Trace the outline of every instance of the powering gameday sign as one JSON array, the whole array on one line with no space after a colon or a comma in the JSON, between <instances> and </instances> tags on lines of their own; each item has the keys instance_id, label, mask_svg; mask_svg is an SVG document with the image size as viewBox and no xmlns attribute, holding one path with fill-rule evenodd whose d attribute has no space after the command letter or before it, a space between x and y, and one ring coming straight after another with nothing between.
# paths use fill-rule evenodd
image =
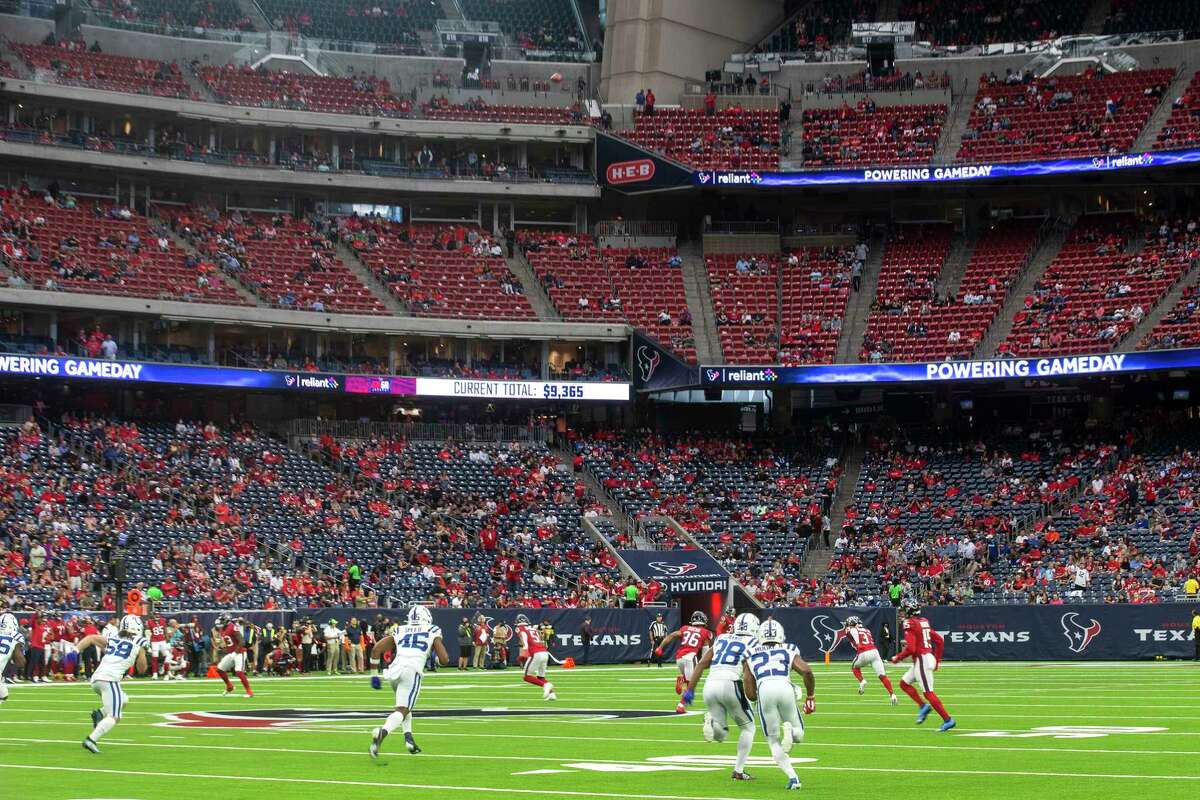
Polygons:
<instances>
[{"instance_id":1,"label":"powering gameday sign","mask_svg":"<svg viewBox=\"0 0 1200 800\"><path fill-rule=\"evenodd\" d=\"M639 579L646 581L656 580L663 585L667 592L673 595L695 593L726 592L729 587L729 573L705 551L698 550L645 551L641 550L617 550L617 555L632 569Z\"/></svg>"}]
</instances>

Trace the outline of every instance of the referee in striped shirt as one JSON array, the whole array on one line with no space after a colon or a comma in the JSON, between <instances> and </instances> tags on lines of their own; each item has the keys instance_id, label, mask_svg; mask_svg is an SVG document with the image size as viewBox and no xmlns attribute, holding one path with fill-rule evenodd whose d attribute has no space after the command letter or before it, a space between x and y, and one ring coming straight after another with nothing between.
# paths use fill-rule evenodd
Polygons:
<instances>
[{"instance_id":1,"label":"referee in striped shirt","mask_svg":"<svg viewBox=\"0 0 1200 800\"><path fill-rule=\"evenodd\" d=\"M663 615L659 613L649 627L650 649L650 657L647 661L648 666L652 661L662 668L662 656L655 655L655 653L667 634L667 629L663 619Z\"/></svg>"}]
</instances>

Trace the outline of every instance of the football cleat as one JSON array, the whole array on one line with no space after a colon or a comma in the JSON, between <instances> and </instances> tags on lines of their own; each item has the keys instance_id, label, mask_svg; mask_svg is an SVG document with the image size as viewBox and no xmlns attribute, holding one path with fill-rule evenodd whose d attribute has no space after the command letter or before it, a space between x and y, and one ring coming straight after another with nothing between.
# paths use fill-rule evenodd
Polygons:
<instances>
[{"instance_id":1,"label":"football cleat","mask_svg":"<svg viewBox=\"0 0 1200 800\"><path fill-rule=\"evenodd\" d=\"M417 754L423 751L416 743L411 733L405 733L405 744L406 748L410 754Z\"/></svg>"},{"instance_id":2,"label":"football cleat","mask_svg":"<svg viewBox=\"0 0 1200 800\"><path fill-rule=\"evenodd\" d=\"M784 790L801 790L801 781L797 778L790 778Z\"/></svg>"},{"instance_id":3,"label":"football cleat","mask_svg":"<svg viewBox=\"0 0 1200 800\"><path fill-rule=\"evenodd\" d=\"M234 693L234 692L233 688L227 688L223 691L222 696L228 696Z\"/></svg>"},{"instance_id":4,"label":"football cleat","mask_svg":"<svg viewBox=\"0 0 1200 800\"><path fill-rule=\"evenodd\" d=\"M937 732L946 732L957 726L956 725L956 721L952 718L949 718L940 725Z\"/></svg>"},{"instance_id":5,"label":"football cleat","mask_svg":"<svg viewBox=\"0 0 1200 800\"><path fill-rule=\"evenodd\" d=\"M895 706L898 704L898 698L894 693L889 696L890 705Z\"/></svg>"},{"instance_id":6,"label":"football cleat","mask_svg":"<svg viewBox=\"0 0 1200 800\"><path fill-rule=\"evenodd\" d=\"M250 699L254 697L254 695L252 691L247 691L243 696L244 699Z\"/></svg>"},{"instance_id":7,"label":"football cleat","mask_svg":"<svg viewBox=\"0 0 1200 800\"><path fill-rule=\"evenodd\" d=\"M153 674L151 680L156 681L160 680L160 676L158 673L154 673L156 674Z\"/></svg>"},{"instance_id":8,"label":"football cleat","mask_svg":"<svg viewBox=\"0 0 1200 800\"><path fill-rule=\"evenodd\" d=\"M739 781L749 781L754 780L754 777L744 772L734 771L731 776L732 780Z\"/></svg>"},{"instance_id":9,"label":"football cleat","mask_svg":"<svg viewBox=\"0 0 1200 800\"><path fill-rule=\"evenodd\" d=\"M916 720L916 724L923 724L928 716L931 712L932 708L930 704L927 703L922 705L918 712Z\"/></svg>"},{"instance_id":10,"label":"football cleat","mask_svg":"<svg viewBox=\"0 0 1200 800\"><path fill-rule=\"evenodd\" d=\"M675 713L679 714L683 714L687 713L686 707L681 703L676 705Z\"/></svg>"},{"instance_id":11,"label":"football cleat","mask_svg":"<svg viewBox=\"0 0 1200 800\"><path fill-rule=\"evenodd\" d=\"M794 730L791 722L783 722L781 726L781 746L785 753L790 753L794 744Z\"/></svg>"},{"instance_id":12,"label":"football cleat","mask_svg":"<svg viewBox=\"0 0 1200 800\"><path fill-rule=\"evenodd\" d=\"M96 743L89 737L82 740L82 747L90 752L94 754L99 754L100 752Z\"/></svg>"},{"instance_id":13,"label":"football cleat","mask_svg":"<svg viewBox=\"0 0 1200 800\"><path fill-rule=\"evenodd\" d=\"M373 759L378 757L381 744L388 734L384 728L380 727L374 730L372 737L372 741L369 750L369 754Z\"/></svg>"},{"instance_id":14,"label":"football cleat","mask_svg":"<svg viewBox=\"0 0 1200 800\"><path fill-rule=\"evenodd\" d=\"M866 680L859 680L858 687L858 693L860 696L864 694L867 684Z\"/></svg>"}]
</instances>

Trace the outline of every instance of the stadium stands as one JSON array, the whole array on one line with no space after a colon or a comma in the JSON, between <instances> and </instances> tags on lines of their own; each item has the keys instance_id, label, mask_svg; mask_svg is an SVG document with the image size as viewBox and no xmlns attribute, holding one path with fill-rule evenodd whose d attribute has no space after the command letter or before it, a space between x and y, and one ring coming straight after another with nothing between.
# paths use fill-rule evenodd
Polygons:
<instances>
[{"instance_id":1,"label":"stadium stands","mask_svg":"<svg viewBox=\"0 0 1200 800\"><path fill-rule=\"evenodd\" d=\"M567 0L507 0L500 2L493 0L462 0L462 11L466 19L478 21L495 21L524 51L574 51L587 49L586 38L580 28L572 3Z\"/></svg>"},{"instance_id":2,"label":"stadium stands","mask_svg":"<svg viewBox=\"0 0 1200 800\"><path fill-rule=\"evenodd\" d=\"M201 211L172 215L172 226L188 239L202 256L236 278L268 303L285 308L358 314L385 314L385 307L342 261L335 251L332 236L337 233L323 219L298 220L286 215L236 214L226 217Z\"/></svg>"},{"instance_id":3,"label":"stadium stands","mask_svg":"<svg viewBox=\"0 0 1200 800\"><path fill-rule=\"evenodd\" d=\"M865 261L867 250L865 243L855 248L806 248L789 253L782 266L781 287L782 312L779 357L780 363L789 366L817 363L829 363L833 361L841 332L856 262Z\"/></svg>"},{"instance_id":4,"label":"stadium stands","mask_svg":"<svg viewBox=\"0 0 1200 800\"><path fill-rule=\"evenodd\" d=\"M1176 98L1169 98L1172 103L1172 112L1159 134L1156 144L1156 149L1166 149L1190 147L1200 144L1200 71L1196 71L1184 93Z\"/></svg>"},{"instance_id":5,"label":"stadium stands","mask_svg":"<svg viewBox=\"0 0 1200 800\"><path fill-rule=\"evenodd\" d=\"M1147 224L1142 235L1145 245L1139 248L1135 243L1140 223L1130 215L1106 215L1080 218L1057 257L1034 286L1034 293L1025 299L1025 309L1017 313L1013 329L1000 351L1019 355L1068 354L1111 351L1158 302L1165 292L1189 269L1197 254L1194 234L1176 224Z\"/></svg>"},{"instance_id":6,"label":"stadium stands","mask_svg":"<svg viewBox=\"0 0 1200 800\"><path fill-rule=\"evenodd\" d=\"M953 233L950 225L900 226L887 243L879 273L877 293L868 322L860 359L874 361L905 360L908 349L915 343L925 343L924 323L916 320L933 316L936 283L949 250ZM972 345L964 338L955 343L956 349L970 351Z\"/></svg>"},{"instance_id":7,"label":"stadium stands","mask_svg":"<svg viewBox=\"0 0 1200 800\"><path fill-rule=\"evenodd\" d=\"M624 320L643 329L690 360L695 361L695 347L680 266L675 251L661 248L607 249L600 251L590 235L554 233L518 230L518 240L536 274L564 319L577 321Z\"/></svg>"},{"instance_id":8,"label":"stadium stands","mask_svg":"<svg viewBox=\"0 0 1200 800\"><path fill-rule=\"evenodd\" d=\"M123 206L96 202L80 208L69 195L61 195L57 201L49 195L34 195L22 190L2 190L2 225L14 235L0 239L0 263L21 276L28 287L87 293L245 305L245 300L220 278L212 266L190 260L160 228Z\"/></svg>"},{"instance_id":9,"label":"stadium stands","mask_svg":"<svg viewBox=\"0 0 1200 800\"><path fill-rule=\"evenodd\" d=\"M1148 32L1158 31L1182 30L1192 38L1200 31L1200 9L1191 3L1168 0L1112 0L1109 16L1105 20L1103 29L1105 34Z\"/></svg>"},{"instance_id":10,"label":"stadium stands","mask_svg":"<svg viewBox=\"0 0 1200 800\"><path fill-rule=\"evenodd\" d=\"M140 23L168 29L186 29L193 32L214 29L249 31L256 30L253 21L241 11L236 0L189 0L182 2L175 0L145 0L135 5L121 0L94 3L93 7L109 11L116 22Z\"/></svg>"},{"instance_id":11,"label":"stadium stands","mask_svg":"<svg viewBox=\"0 0 1200 800\"><path fill-rule=\"evenodd\" d=\"M645 148L660 152L673 159L699 169L738 169L777 170L779 165L780 128L778 114L775 110L746 110L736 106L720 110L710 117L702 111L676 108L658 108L651 114L637 114L633 130L620 131L620 135Z\"/></svg>"},{"instance_id":12,"label":"stadium stands","mask_svg":"<svg viewBox=\"0 0 1200 800\"><path fill-rule=\"evenodd\" d=\"M779 256L759 253L736 255L719 254L706 257L707 272L724 359L728 363L774 363L777 359L779 296Z\"/></svg>"},{"instance_id":13,"label":"stadium stands","mask_svg":"<svg viewBox=\"0 0 1200 800\"><path fill-rule=\"evenodd\" d=\"M88 48L82 40L61 41L56 45L10 43L12 50L34 71L53 73L56 82L67 85L82 86L111 91L190 99L200 99L182 77L178 64L108 54Z\"/></svg>"},{"instance_id":14,"label":"stadium stands","mask_svg":"<svg viewBox=\"0 0 1200 800\"><path fill-rule=\"evenodd\" d=\"M931 160L947 111L946 106L933 104L880 106L867 97L858 101L853 108L846 102L839 108L808 108L803 112L803 157L806 166L878 165L927 163Z\"/></svg>"},{"instance_id":15,"label":"stadium stands","mask_svg":"<svg viewBox=\"0 0 1200 800\"><path fill-rule=\"evenodd\" d=\"M798 53L812 53L826 51L833 45L848 42L852 23L873 21L879 5L873 0L816 0L804 5L796 16L763 43L763 50L767 52Z\"/></svg>"},{"instance_id":16,"label":"stadium stands","mask_svg":"<svg viewBox=\"0 0 1200 800\"><path fill-rule=\"evenodd\" d=\"M1171 69L1156 69L1104 74L1091 66L1084 74L1043 78L1013 74L1003 79L993 75L983 75L958 155L960 161L988 162L1030 160L1062 156L1108 155L1127 151L1144 127L1174 75Z\"/></svg>"},{"instance_id":17,"label":"stadium stands","mask_svg":"<svg viewBox=\"0 0 1200 800\"><path fill-rule=\"evenodd\" d=\"M501 244L478 226L456 225L437 226L423 225L398 226L357 218L339 219L342 237L383 283L417 316L486 319L535 319L536 315L524 294L525 289L509 269L500 250Z\"/></svg>"},{"instance_id":18,"label":"stadium stands","mask_svg":"<svg viewBox=\"0 0 1200 800\"><path fill-rule=\"evenodd\" d=\"M1091 5L1090 0L1025 0L1020 3L991 2L984 0L964 3L960 0L901 0L898 18L917 21L917 39L942 46L1038 41L1078 33Z\"/></svg>"},{"instance_id":19,"label":"stadium stands","mask_svg":"<svg viewBox=\"0 0 1200 800\"><path fill-rule=\"evenodd\" d=\"M419 46L418 30L432 30L436 19L442 15L441 6L434 0L400 0L386 6L367 6L348 0L323 0L317 3L306 0L262 0L260 7L274 29L300 33L318 39L345 42L370 42L379 45L384 51L403 52L406 48Z\"/></svg>"},{"instance_id":20,"label":"stadium stands","mask_svg":"<svg viewBox=\"0 0 1200 800\"><path fill-rule=\"evenodd\" d=\"M344 114L399 116L411 111L411 103L393 96L387 81L372 77L354 78L341 78L270 71L263 68L255 70L248 66L237 68L230 64L223 67L201 66L197 68L197 75L220 102L235 105L278 108Z\"/></svg>"},{"instance_id":21,"label":"stadium stands","mask_svg":"<svg viewBox=\"0 0 1200 800\"><path fill-rule=\"evenodd\" d=\"M1009 288L1019 275L1031 253L1039 225L1037 221L1017 220L994 224L978 238L955 296L927 296L923 268L914 268L905 261L911 254L898 254L898 260L891 260L885 251L884 265L888 287L885 293L882 271L878 302L881 308L870 317L862 358L891 361L918 361L970 357L1003 305ZM918 285L910 292L908 280L902 275L903 285L897 284L895 270L911 270ZM944 237L939 232L934 245L937 253L942 253Z\"/></svg>"},{"instance_id":22,"label":"stadium stands","mask_svg":"<svg viewBox=\"0 0 1200 800\"><path fill-rule=\"evenodd\" d=\"M529 124L555 124L559 125L581 122L577 105L573 114L572 108L549 106L491 105L480 99L464 104L451 104L443 98L435 98L434 100L421 106L422 115L429 119L474 122Z\"/></svg>"}]
</instances>

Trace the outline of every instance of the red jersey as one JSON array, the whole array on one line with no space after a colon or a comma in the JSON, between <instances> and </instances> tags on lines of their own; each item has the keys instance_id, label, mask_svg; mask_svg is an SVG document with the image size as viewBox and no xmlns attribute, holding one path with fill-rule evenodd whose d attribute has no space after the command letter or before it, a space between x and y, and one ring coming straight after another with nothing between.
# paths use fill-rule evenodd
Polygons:
<instances>
[{"instance_id":1,"label":"red jersey","mask_svg":"<svg viewBox=\"0 0 1200 800\"><path fill-rule=\"evenodd\" d=\"M944 648L944 641L942 636L932 629L927 619L923 617L913 617L904 620L902 628L905 642L903 650L896 656L896 660L902 660L908 656L934 655L935 659L940 662Z\"/></svg>"},{"instance_id":2,"label":"red jersey","mask_svg":"<svg viewBox=\"0 0 1200 800\"><path fill-rule=\"evenodd\" d=\"M166 621L161 617L149 619L146 626L149 635L149 639L152 643L166 640Z\"/></svg>"},{"instance_id":3,"label":"red jersey","mask_svg":"<svg viewBox=\"0 0 1200 800\"><path fill-rule=\"evenodd\" d=\"M245 651L243 641L240 632L235 624L229 623L220 631L221 645L225 652L240 653Z\"/></svg>"},{"instance_id":4,"label":"red jersey","mask_svg":"<svg viewBox=\"0 0 1200 800\"><path fill-rule=\"evenodd\" d=\"M517 628L521 649L531 656L537 653L548 651L542 640L540 634L534 626L530 625L519 625Z\"/></svg>"},{"instance_id":5,"label":"red jersey","mask_svg":"<svg viewBox=\"0 0 1200 800\"><path fill-rule=\"evenodd\" d=\"M702 626L685 625L680 628L679 644L676 654L676 659L686 656L700 653L712 640L712 634L710 630Z\"/></svg>"},{"instance_id":6,"label":"red jersey","mask_svg":"<svg viewBox=\"0 0 1200 800\"><path fill-rule=\"evenodd\" d=\"M841 640L848 639L858 655L859 654L878 649L872 635L867 629L860 627L854 627L838 631L835 637L833 647L836 647Z\"/></svg>"}]
</instances>

